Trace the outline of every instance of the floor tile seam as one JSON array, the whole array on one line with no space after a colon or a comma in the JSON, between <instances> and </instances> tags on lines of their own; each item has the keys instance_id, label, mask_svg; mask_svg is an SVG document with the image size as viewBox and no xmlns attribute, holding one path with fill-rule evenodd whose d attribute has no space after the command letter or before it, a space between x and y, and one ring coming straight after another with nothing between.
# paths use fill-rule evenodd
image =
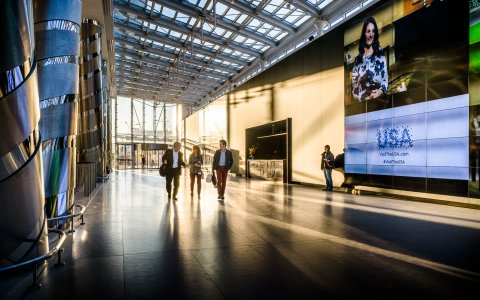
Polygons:
<instances>
[{"instance_id":1,"label":"floor tile seam","mask_svg":"<svg viewBox=\"0 0 480 300\"><path fill-rule=\"evenodd\" d=\"M282 255L282 256L286 261L290 262L290 266L295 268L297 270L307 278L313 283L317 285L321 283L325 286L326 282L322 280L316 274L310 271L308 271L308 268L299 268L297 264L292 263L291 260L287 259L292 255L288 255L289 253L286 255L283 253L276 252ZM275 263L279 262L270 256L254 248L251 249L267 261ZM298 278L294 278L298 283L304 285L303 281L300 281L296 279ZM284 268L282 267L283 268L275 267L281 272L283 272ZM318 242L322 239L317 239ZM294 260L298 262L298 259ZM306 275L304 274L309 273ZM281 243L284 244L286 243Z\"/></svg>"},{"instance_id":2,"label":"floor tile seam","mask_svg":"<svg viewBox=\"0 0 480 300\"><path fill-rule=\"evenodd\" d=\"M315 200L308 198L288 195L287 197L291 200L298 200L315 204L331 205L336 207L353 209L356 210L385 215L388 215L418 220L433 222L472 228L476 229L480 229L480 221L472 220L461 220L447 216L440 216L436 215L430 216L431 214L420 213L415 211L410 212L406 212L384 208L372 207L363 205L339 202L319 199ZM272 204L283 209L283 204ZM265 193L254 191L253 193L264 195ZM271 195L275 195L274 193L270 193Z\"/></svg>"},{"instance_id":3,"label":"floor tile seam","mask_svg":"<svg viewBox=\"0 0 480 300\"><path fill-rule=\"evenodd\" d=\"M209 272L206 268L197 258L192 252L193 251L189 251L190 254L197 263L201 269L203 273L207 275L209 280L210 280L217 290L222 296L224 299L228 299L216 281Z\"/></svg>"},{"instance_id":4,"label":"floor tile seam","mask_svg":"<svg viewBox=\"0 0 480 300\"><path fill-rule=\"evenodd\" d=\"M224 247L212 248L208 247L210 248L196 248L188 249L164 250L145 252L125 253L123 255L128 257L129 256L145 256L153 254L166 254L170 253L172 254L183 253L187 253L193 251L207 250L211 250L223 248Z\"/></svg>"},{"instance_id":5,"label":"floor tile seam","mask_svg":"<svg viewBox=\"0 0 480 300\"><path fill-rule=\"evenodd\" d=\"M124 264L123 260L124 254L112 255L103 255L83 256L74 256L73 253L70 257L69 255L69 261L66 260L68 259L63 259L63 262L65 262L65 265L61 267L64 268L69 268L68 265L73 266L71 265L75 265L75 263L85 263L89 260L105 259L112 258L122 258L122 264ZM54 267L56 266L51 266Z\"/></svg>"},{"instance_id":6,"label":"floor tile seam","mask_svg":"<svg viewBox=\"0 0 480 300\"><path fill-rule=\"evenodd\" d=\"M316 236L320 239L327 240L334 243L343 245L351 248L379 255L414 265L426 268L446 274L476 281L480 283L480 273L478 273L452 266L400 253L370 245L360 242L314 230L291 224L282 224L283 222L253 215L250 215L246 212L241 212L233 210L235 213L254 218L264 223L270 224L274 223L278 227L289 230L293 228L298 231L303 231L304 234L308 234Z\"/></svg>"},{"instance_id":7,"label":"floor tile seam","mask_svg":"<svg viewBox=\"0 0 480 300\"><path fill-rule=\"evenodd\" d=\"M105 184L106 183L101 183L101 184L98 188L94 193L93 195L89 196L89 198L88 202L85 206L85 213L89 207L91 203L95 198L98 192L103 189L103 188Z\"/></svg>"},{"instance_id":8,"label":"floor tile seam","mask_svg":"<svg viewBox=\"0 0 480 300\"><path fill-rule=\"evenodd\" d=\"M146 252L124 253L124 256L147 255L151 254L170 253L175 253L193 251L212 250L216 250L232 248L233 249L242 247L259 246L271 244L280 244L300 242L310 242L319 240L323 240L320 238L314 238L310 239L290 241L268 242L256 243L258 242L250 243L243 243L232 245L221 246L213 247L194 247L186 249L168 250L163 250Z\"/></svg>"}]
</instances>

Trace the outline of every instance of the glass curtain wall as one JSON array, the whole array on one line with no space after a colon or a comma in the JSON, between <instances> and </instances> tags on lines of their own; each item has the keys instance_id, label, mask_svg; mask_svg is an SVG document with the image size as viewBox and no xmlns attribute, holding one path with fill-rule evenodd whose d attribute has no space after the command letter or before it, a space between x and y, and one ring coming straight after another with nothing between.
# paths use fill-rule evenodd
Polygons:
<instances>
[{"instance_id":1,"label":"glass curtain wall","mask_svg":"<svg viewBox=\"0 0 480 300\"><path fill-rule=\"evenodd\" d=\"M227 109L226 102L220 100L215 103L208 106L199 113L199 133L200 139L199 143L203 154L204 154L204 162L206 166L212 165L211 164L215 150L218 149L219 140L226 139L228 144L227 131Z\"/></svg>"},{"instance_id":2,"label":"glass curtain wall","mask_svg":"<svg viewBox=\"0 0 480 300\"><path fill-rule=\"evenodd\" d=\"M178 104L168 104L161 102L134 98L118 97L115 101L114 105L115 109L115 115L114 126L115 130L113 139L115 143L116 155L116 166L118 169L141 168L157 168L163 151L158 149L159 144L167 144L169 147L175 141L182 141L183 137L183 131L181 121L183 119L182 112L182 106Z\"/></svg>"}]
</instances>

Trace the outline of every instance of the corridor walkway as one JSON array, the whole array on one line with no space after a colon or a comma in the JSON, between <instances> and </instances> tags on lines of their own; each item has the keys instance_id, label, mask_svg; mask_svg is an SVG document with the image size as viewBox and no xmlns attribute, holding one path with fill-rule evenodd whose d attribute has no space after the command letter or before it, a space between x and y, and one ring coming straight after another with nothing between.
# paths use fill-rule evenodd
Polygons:
<instances>
[{"instance_id":1,"label":"corridor walkway","mask_svg":"<svg viewBox=\"0 0 480 300\"><path fill-rule=\"evenodd\" d=\"M75 222L76 232L68 236L64 246L65 267L53 267L54 260L40 276L41 289L25 292L32 279L29 275L13 284L11 279L0 283L0 299L17 299L22 295L27 299L331 299L417 298L431 296L437 299L478 299L480 290L480 210L378 197L321 191L319 187L288 185L239 177L229 177L224 203L217 202L215 189L204 181L201 198L191 197L185 175L183 176L178 201L168 201L165 191L165 179L158 176L157 171L117 171L88 198L77 197L78 201L86 205L85 226ZM470 291L477 294L468 297Z\"/></svg>"}]
</instances>

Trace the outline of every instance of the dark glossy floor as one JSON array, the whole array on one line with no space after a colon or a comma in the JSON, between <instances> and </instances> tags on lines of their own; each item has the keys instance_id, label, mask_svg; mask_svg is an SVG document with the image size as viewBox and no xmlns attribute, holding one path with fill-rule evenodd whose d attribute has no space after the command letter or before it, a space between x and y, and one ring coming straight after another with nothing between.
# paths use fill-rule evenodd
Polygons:
<instances>
[{"instance_id":1,"label":"dark glossy floor","mask_svg":"<svg viewBox=\"0 0 480 300\"><path fill-rule=\"evenodd\" d=\"M76 232L69 235L64 245L65 267L54 267L55 259L39 277L43 287L33 290L27 289L32 280L31 274L14 274L0 279L0 299L187 299L379 299L415 299L426 296L442 299L480 299L480 210L335 192L323 192L320 188L294 185L287 186L259 180L247 180L241 177L229 177L225 203L217 202L215 188L204 182L201 198L191 197L183 176L179 200L169 202L164 191L165 181L152 171L118 171L89 198L77 197L77 201L88 206L85 216L86 226L75 222Z\"/></svg>"}]
</instances>

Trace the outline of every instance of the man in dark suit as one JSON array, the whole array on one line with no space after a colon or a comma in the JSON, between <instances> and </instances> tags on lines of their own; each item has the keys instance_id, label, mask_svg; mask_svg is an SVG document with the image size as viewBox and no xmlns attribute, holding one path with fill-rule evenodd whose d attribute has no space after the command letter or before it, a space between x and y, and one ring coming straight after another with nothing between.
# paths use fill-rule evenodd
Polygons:
<instances>
[{"instance_id":1,"label":"man in dark suit","mask_svg":"<svg viewBox=\"0 0 480 300\"><path fill-rule=\"evenodd\" d=\"M166 164L166 188L168 195L168 199L171 200L172 179L174 183L173 194L173 199L177 201L177 196L179 184L179 178L181 174L181 166L185 167L186 165L183 159L183 154L184 153L180 152L181 143L176 141L173 145L173 149L169 149L163 154L162 159L163 163Z\"/></svg>"},{"instance_id":2,"label":"man in dark suit","mask_svg":"<svg viewBox=\"0 0 480 300\"><path fill-rule=\"evenodd\" d=\"M218 196L218 200L225 200L224 196L227 177L229 171L233 165L233 156L231 151L226 148L227 142L224 140L220 140L219 143L220 149L216 150L213 160L212 170L216 170L217 186Z\"/></svg>"}]
</instances>

